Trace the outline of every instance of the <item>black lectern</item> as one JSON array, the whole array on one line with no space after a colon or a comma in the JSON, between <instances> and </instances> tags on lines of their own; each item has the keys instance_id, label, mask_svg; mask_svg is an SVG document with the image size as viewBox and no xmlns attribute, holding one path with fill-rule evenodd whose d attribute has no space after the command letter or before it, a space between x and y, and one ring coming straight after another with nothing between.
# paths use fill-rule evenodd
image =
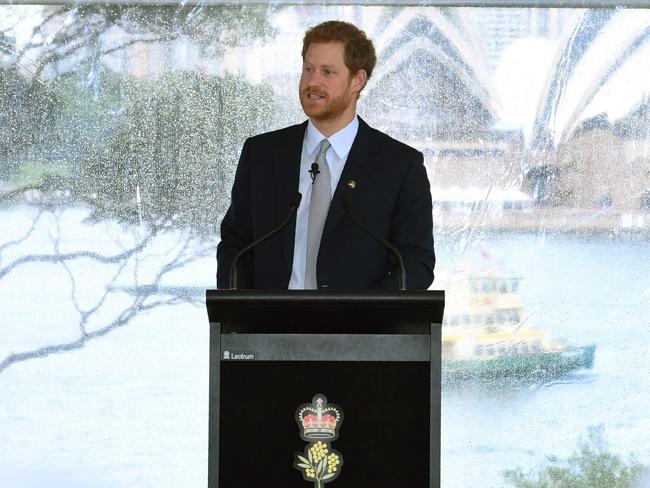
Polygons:
<instances>
[{"instance_id":1,"label":"black lectern","mask_svg":"<svg viewBox=\"0 0 650 488\"><path fill-rule=\"evenodd\" d=\"M440 328L444 307L444 291L379 292L207 290L206 301L210 324L209 488L268 487L311 488L294 464L294 454L303 452L306 443L301 439L296 414L298 408L320 393L344 412L338 437L332 444L344 462L331 488L402 487L421 488L440 487Z\"/></svg>"}]
</instances>

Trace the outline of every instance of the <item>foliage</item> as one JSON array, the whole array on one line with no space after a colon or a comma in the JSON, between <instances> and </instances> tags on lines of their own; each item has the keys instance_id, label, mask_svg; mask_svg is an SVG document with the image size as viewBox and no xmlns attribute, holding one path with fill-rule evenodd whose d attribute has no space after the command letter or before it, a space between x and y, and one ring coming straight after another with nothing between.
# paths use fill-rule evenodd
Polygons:
<instances>
[{"instance_id":1,"label":"foliage","mask_svg":"<svg viewBox=\"0 0 650 488\"><path fill-rule=\"evenodd\" d=\"M101 68L97 75L97 80L90 86L82 77L75 75L64 75L48 83L48 87L56 93L61 103L56 124L47 136L47 142L35 157L43 161L60 162L73 166L84 158L85 154L105 145L121 120L124 110L125 87L131 83L130 77Z\"/></svg>"},{"instance_id":2,"label":"foliage","mask_svg":"<svg viewBox=\"0 0 650 488\"><path fill-rule=\"evenodd\" d=\"M3 56L10 55L14 52L15 48L15 42L8 36L4 33L0 31L0 60L2 62Z\"/></svg>"},{"instance_id":3,"label":"foliage","mask_svg":"<svg viewBox=\"0 0 650 488\"><path fill-rule=\"evenodd\" d=\"M219 77L202 73L178 72L155 78L158 67L154 63L139 73L149 79L135 79L123 60L132 54L130 47L152 44L153 52L169 57L175 40L192 44L197 56L214 68L226 47L264 38L272 33L267 14L268 7L236 5L148 5L80 4L46 6L23 6L23 17L33 14L41 20L26 36L27 43L18 47L8 34L0 31L0 46L8 67L0 72L0 159L5 178L10 178L12 184L42 189L38 175L48 174L48 166L66 167L56 173L64 191L72 190L74 197L97 205L93 218L116 218L121 221L144 221L155 226L166 225L212 233L219 213L223 211L243 138L284 122L284 111L268 88L255 86L229 74ZM25 163L32 163L40 169L27 175ZM137 52L147 57L149 48ZM72 181L61 181L72 175Z\"/></svg>"},{"instance_id":4,"label":"foliage","mask_svg":"<svg viewBox=\"0 0 650 488\"><path fill-rule=\"evenodd\" d=\"M20 173L12 179L12 186L25 189L40 187L39 188L45 187L54 191L59 190L66 190L69 185L69 179L70 169L68 165L63 164L49 163L45 164L32 161L25 161L20 166Z\"/></svg>"},{"instance_id":5,"label":"foliage","mask_svg":"<svg viewBox=\"0 0 650 488\"><path fill-rule=\"evenodd\" d=\"M45 86L39 83L33 83L25 79L14 67L0 68L0 162L2 162L0 176L5 178L16 172L18 167L13 158L24 150L40 142L47 130L56 120L58 101L57 97Z\"/></svg>"},{"instance_id":6,"label":"foliage","mask_svg":"<svg viewBox=\"0 0 650 488\"><path fill-rule=\"evenodd\" d=\"M317 441L319 442L308 444L305 448L306 457L296 453L294 463L294 467L302 472L304 479L315 482L317 488L321 488L325 483L331 481L339 475L341 466L341 456L339 452L332 449L328 442Z\"/></svg>"},{"instance_id":7,"label":"foliage","mask_svg":"<svg viewBox=\"0 0 650 488\"><path fill-rule=\"evenodd\" d=\"M633 488L647 468L632 459L629 463L624 462L621 458L607 451L602 425L597 427L590 427L588 433L588 441L580 443L578 450L564 461L553 456L548 458L548 464L536 473L524 473L522 469L508 470L504 471L504 478L508 484L517 488Z\"/></svg>"},{"instance_id":8,"label":"foliage","mask_svg":"<svg viewBox=\"0 0 650 488\"><path fill-rule=\"evenodd\" d=\"M32 29L28 43L15 53L16 64L31 65L32 79L40 79L43 72L48 70L50 79L63 73L76 71L81 64L89 61L98 66L105 56L133 45L168 42L183 38L194 39L203 49L202 55L214 57L220 55L224 47L247 42L254 38L263 38L273 32L267 21L267 7L236 5L130 5L89 3L38 7L32 14L41 16L41 22Z\"/></svg>"},{"instance_id":9,"label":"foliage","mask_svg":"<svg viewBox=\"0 0 650 488\"><path fill-rule=\"evenodd\" d=\"M157 80L142 81L132 80L124 85L125 108L117 129L104 144L88 147L81 164L77 187L90 192L97 208L93 218L115 218L124 222L145 222L154 226L171 226L213 235L220 214L224 212L229 200L229 191L243 141L246 137L283 123L284 110L268 87L253 85L233 75L219 77L193 72L179 72L164 76Z\"/></svg>"}]
</instances>

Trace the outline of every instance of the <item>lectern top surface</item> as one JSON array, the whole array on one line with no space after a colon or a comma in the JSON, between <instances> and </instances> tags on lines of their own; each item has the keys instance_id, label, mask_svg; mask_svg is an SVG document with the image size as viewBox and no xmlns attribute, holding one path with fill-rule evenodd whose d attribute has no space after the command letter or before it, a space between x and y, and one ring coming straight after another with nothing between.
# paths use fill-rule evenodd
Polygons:
<instances>
[{"instance_id":1,"label":"lectern top surface","mask_svg":"<svg viewBox=\"0 0 650 488\"><path fill-rule=\"evenodd\" d=\"M336 332L401 333L427 333L430 323L441 323L444 306L444 292L420 290L392 291L276 290L206 290L206 301L210 323L221 323L224 331L251 332L255 331L264 332L275 331L309 333Z\"/></svg>"}]
</instances>

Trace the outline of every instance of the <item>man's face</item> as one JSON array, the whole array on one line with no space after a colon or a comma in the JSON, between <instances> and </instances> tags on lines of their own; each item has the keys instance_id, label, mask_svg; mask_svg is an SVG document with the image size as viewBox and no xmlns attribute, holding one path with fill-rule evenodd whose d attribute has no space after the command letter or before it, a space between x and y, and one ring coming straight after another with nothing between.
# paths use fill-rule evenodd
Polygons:
<instances>
[{"instance_id":1,"label":"man's face","mask_svg":"<svg viewBox=\"0 0 650 488\"><path fill-rule=\"evenodd\" d=\"M342 116L348 115L353 116L356 110L356 99L365 79L365 72L360 70L362 81L359 74L352 76L350 71L344 63L344 44L337 42L330 42L326 43L310 43L304 57L303 66L299 88L301 104L306 115L316 122L326 122L333 121Z\"/></svg>"}]
</instances>

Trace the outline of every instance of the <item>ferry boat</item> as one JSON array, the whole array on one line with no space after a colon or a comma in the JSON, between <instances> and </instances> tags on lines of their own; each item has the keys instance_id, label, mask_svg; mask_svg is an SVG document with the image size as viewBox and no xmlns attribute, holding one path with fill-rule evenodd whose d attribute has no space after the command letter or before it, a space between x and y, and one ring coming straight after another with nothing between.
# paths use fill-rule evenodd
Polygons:
<instances>
[{"instance_id":1,"label":"ferry boat","mask_svg":"<svg viewBox=\"0 0 650 488\"><path fill-rule=\"evenodd\" d=\"M493 380L505 378L521 378L550 379L559 377L569 372L594 366L595 344L577 347L551 337L546 331L532 327L529 323L530 313L525 315L518 291L520 279L515 277L504 277L495 272L474 273L465 270L450 274L438 274L434 287L444 289L446 297L445 314L442 326L442 379L472 379Z\"/></svg>"}]
</instances>

